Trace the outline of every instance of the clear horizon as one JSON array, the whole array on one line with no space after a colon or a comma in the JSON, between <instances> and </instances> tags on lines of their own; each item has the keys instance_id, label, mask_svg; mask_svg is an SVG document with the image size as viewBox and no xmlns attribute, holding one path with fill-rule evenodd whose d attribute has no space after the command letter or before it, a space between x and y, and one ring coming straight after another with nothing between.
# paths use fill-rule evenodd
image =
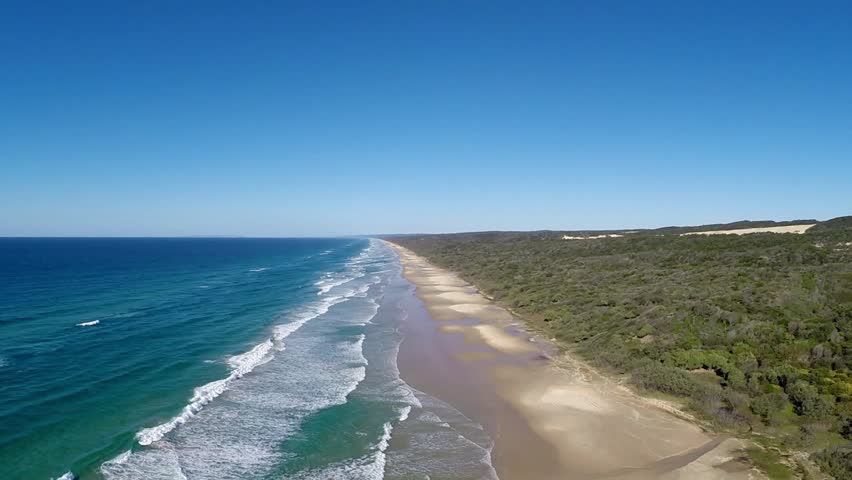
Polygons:
<instances>
[{"instance_id":1,"label":"clear horizon","mask_svg":"<svg viewBox=\"0 0 852 480\"><path fill-rule=\"evenodd\" d=\"M294 3L237 5L219 1L117 5L107 2L7 2L0 17L0 60L6 68L0 87L0 236L78 236L175 237L202 236L285 237L510 230L605 230L766 220L825 219L852 214L852 108L851 3L762 2L705 4L601 2L483 3Z\"/></svg>"},{"instance_id":2,"label":"clear horizon","mask_svg":"<svg viewBox=\"0 0 852 480\"><path fill-rule=\"evenodd\" d=\"M521 232L551 231L556 232L597 232L643 230L651 230L669 227L692 227L706 225L728 224L743 221L774 221L778 222L803 221L813 220L824 221L851 215L839 215L838 217L822 218L772 219L743 219L702 224L660 225L645 227L632 226L616 228L587 229L583 228L565 229L498 230L479 230L420 232L415 231L404 233L386 232L360 233L329 235L293 235L289 236L265 235L252 236L244 235L218 235L214 234L196 235L191 234L176 236L142 235L135 236L123 235L46 235L42 236L24 235L0 235L0 239L5 238L41 238L48 239L52 238L59 239L66 238L95 239L99 238L154 239L243 239L291 239L295 238L310 239L361 238L375 238L389 236L448 234L481 233L500 232L504 233Z\"/></svg>"}]
</instances>

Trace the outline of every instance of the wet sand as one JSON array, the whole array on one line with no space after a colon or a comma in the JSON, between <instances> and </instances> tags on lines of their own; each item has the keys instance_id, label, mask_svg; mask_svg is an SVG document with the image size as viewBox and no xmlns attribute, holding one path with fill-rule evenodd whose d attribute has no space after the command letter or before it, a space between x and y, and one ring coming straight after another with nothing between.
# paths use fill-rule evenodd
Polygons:
<instances>
[{"instance_id":1,"label":"wet sand","mask_svg":"<svg viewBox=\"0 0 852 480\"><path fill-rule=\"evenodd\" d=\"M742 441L714 437L680 415L674 406L658 400L643 398L572 357L560 353L547 342L528 334L516 318L452 273L439 269L406 249L390 243L399 255L406 279L415 285L417 297L406 308L409 314L398 361L402 377L415 388L441 398L484 426L494 439L493 464L501 480L596 479L735 479L764 478L742 460Z\"/></svg>"}]
</instances>

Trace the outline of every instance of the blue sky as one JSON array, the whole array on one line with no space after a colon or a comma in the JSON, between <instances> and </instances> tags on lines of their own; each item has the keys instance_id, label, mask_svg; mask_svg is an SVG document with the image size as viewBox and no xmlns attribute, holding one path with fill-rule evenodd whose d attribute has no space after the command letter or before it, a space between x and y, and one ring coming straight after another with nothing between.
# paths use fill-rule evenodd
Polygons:
<instances>
[{"instance_id":1,"label":"blue sky","mask_svg":"<svg viewBox=\"0 0 852 480\"><path fill-rule=\"evenodd\" d=\"M0 235L321 235L509 229L595 229L709 223L749 219L824 218L852 214L852 2L721 1L717 2L414 2L19 2L0 4Z\"/></svg>"}]
</instances>

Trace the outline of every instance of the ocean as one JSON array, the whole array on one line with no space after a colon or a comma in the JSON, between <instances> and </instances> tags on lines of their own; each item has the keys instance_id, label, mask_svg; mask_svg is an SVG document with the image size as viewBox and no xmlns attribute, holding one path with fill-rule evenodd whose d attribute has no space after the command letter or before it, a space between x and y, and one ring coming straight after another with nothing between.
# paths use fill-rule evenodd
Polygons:
<instances>
[{"instance_id":1,"label":"ocean","mask_svg":"<svg viewBox=\"0 0 852 480\"><path fill-rule=\"evenodd\" d=\"M0 478L9 480L90 479L124 480L263 479L496 479L489 457L493 443L482 427L443 401L412 388L401 379L396 363L407 313L402 305L413 296L414 287L403 279L396 254L380 240L356 238L324 239L176 239L0 238Z\"/></svg>"}]
</instances>

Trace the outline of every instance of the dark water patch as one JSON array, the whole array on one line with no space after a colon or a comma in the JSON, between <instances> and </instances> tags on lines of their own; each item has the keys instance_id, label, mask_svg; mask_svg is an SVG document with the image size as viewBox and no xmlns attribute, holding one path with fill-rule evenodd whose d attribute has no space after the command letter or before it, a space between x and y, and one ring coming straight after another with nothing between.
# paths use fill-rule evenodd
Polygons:
<instances>
[{"instance_id":1,"label":"dark water patch","mask_svg":"<svg viewBox=\"0 0 852 480\"><path fill-rule=\"evenodd\" d=\"M393 406L369 401L361 398L356 394L352 394L347 399L346 403L325 409L311 415L302 423L300 432L281 444L281 450L287 460L276 473L283 476L293 475L297 473L320 469L330 464L341 463L376 454L385 432L385 424L389 419L397 417L399 413Z\"/></svg>"}]
</instances>

